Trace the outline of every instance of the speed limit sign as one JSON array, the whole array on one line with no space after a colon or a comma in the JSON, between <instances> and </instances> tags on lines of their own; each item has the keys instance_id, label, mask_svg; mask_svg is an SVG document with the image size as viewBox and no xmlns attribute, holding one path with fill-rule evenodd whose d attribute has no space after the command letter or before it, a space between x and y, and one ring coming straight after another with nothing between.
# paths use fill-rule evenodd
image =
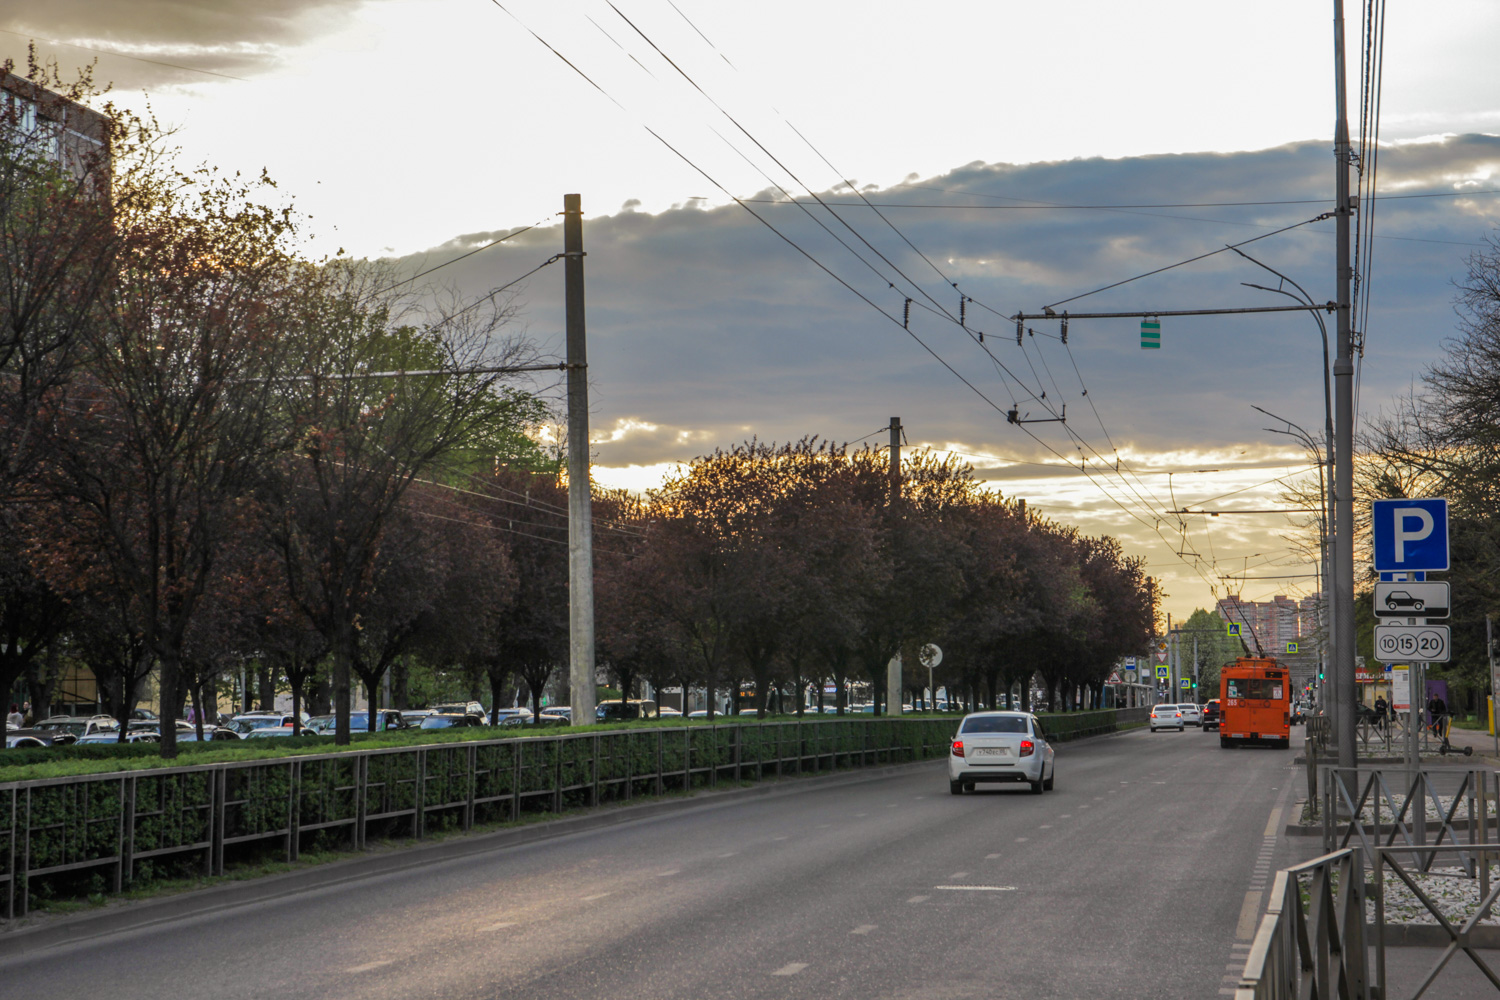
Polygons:
<instances>
[{"instance_id":1,"label":"speed limit sign","mask_svg":"<svg viewBox=\"0 0 1500 1000\"><path fill-rule=\"evenodd\" d=\"M1377 659L1386 662L1405 660L1432 662L1448 662L1450 658L1450 630L1448 626L1423 625L1382 625L1374 628L1374 646Z\"/></svg>"}]
</instances>

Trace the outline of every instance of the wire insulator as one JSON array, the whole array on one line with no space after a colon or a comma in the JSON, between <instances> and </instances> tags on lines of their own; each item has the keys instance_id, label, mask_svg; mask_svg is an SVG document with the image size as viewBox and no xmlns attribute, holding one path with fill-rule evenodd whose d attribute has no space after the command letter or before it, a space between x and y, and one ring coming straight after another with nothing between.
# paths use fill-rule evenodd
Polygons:
<instances>
[{"instance_id":1,"label":"wire insulator","mask_svg":"<svg viewBox=\"0 0 1500 1000\"><path fill-rule=\"evenodd\" d=\"M909 329L910 308L912 303L912 298L905 298L904 302L903 323L903 328Z\"/></svg>"},{"instance_id":2,"label":"wire insulator","mask_svg":"<svg viewBox=\"0 0 1500 1000\"><path fill-rule=\"evenodd\" d=\"M961 327L966 326L966 307L967 297L961 296L960 303L960 323Z\"/></svg>"},{"instance_id":3,"label":"wire insulator","mask_svg":"<svg viewBox=\"0 0 1500 1000\"><path fill-rule=\"evenodd\" d=\"M1067 315L1065 312L1061 322L1060 335L1061 343L1066 345L1068 341L1068 320Z\"/></svg>"},{"instance_id":4,"label":"wire insulator","mask_svg":"<svg viewBox=\"0 0 1500 1000\"><path fill-rule=\"evenodd\" d=\"M1016 326L1016 342L1018 346L1021 346L1023 342L1024 330L1024 321L1020 319L1017 319Z\"/></svg>"}]
</instances>

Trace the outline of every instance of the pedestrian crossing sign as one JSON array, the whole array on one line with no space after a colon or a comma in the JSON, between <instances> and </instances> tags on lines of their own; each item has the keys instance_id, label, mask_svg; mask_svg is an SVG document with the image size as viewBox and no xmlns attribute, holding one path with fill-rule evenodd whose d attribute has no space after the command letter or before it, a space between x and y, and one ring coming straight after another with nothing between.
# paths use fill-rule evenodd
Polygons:
<instances>
[{"instance_id":1,"label":"pedestrian crossing sign","mask_svg":"<svg viewBox=\"0 0 1500 1000\"><path fill-rule=\"evenodd\" d=\"M1298 643L1293 641L1288 641L1286 651L1288 655L1298 654Z\"/></svg>"},{"instance_id":2,"label":"pedestrian crossing sign","mask_svg":"<svg viewBox=\"0 0 1500 1000\"><path fill-rule=\"evenodd\" d=\"M1227 634L1231 637L1241 637L1241 623L1229 623L1227 627Z\"/></svg>"},{"instance_id":3,"label":"pedestrian crossing sign","mask_svg":"<svg viewBox=\"0 0 1500 1000\"><path fill-rule=\"evenodd\" d=\"M1156 675L1158 679L1169 679L1169 667L1164 665L1156 667Z\"/></svg>"}]
</instances>

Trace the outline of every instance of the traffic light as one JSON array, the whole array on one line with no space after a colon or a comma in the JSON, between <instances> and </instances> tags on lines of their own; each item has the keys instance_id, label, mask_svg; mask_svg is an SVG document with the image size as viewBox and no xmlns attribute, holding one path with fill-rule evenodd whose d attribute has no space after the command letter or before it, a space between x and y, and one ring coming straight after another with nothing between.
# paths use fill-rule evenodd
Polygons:
<instances>
[{"instance_id":1,"label":"traffic light","mask_svg":"<svg viewBox=\"0 0 1500 1000\"><path fill-rule=\"evenodd\" d=\"M1318 679L1320 682L1324 680L1324 672L1321 668L1318 674Z\"/></svg>"}]
</instances>

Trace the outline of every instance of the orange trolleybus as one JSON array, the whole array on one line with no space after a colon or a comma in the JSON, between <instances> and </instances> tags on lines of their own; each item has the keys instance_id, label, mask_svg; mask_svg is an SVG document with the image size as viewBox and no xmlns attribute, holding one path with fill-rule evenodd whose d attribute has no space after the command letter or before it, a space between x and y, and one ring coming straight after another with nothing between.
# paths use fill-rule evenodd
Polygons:
<instances>
[{"instance_id":1,"label":"orange trolleybus","mask_svg":"<svg viewBox=\"0 0 1500 1000\"><path fill-rule=\"evenodd\" d=\"M1263 744L1284 748L1290 745L1290 676L1288 670L1272 658L1242 657L1222 667L1220 673L1220 696L1221 712L1220 741L1222 747Z\"/></svg>"}]
</instances>

